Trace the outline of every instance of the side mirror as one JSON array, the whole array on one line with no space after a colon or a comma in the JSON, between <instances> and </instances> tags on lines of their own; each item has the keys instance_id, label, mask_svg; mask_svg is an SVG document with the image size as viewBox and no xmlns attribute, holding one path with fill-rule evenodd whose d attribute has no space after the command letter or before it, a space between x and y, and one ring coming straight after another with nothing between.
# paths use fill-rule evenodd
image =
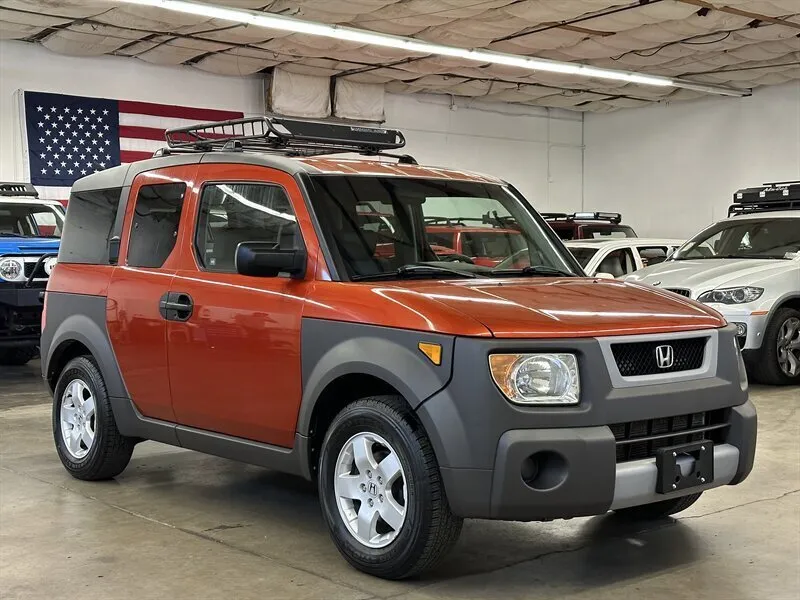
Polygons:
<instances>
[{"instance_id":1,"label":"side mirror","mask_svg":"<svg viewBox=\"0 0 800 600\"><path fill-rule=\"evenodd\" d=\"M616 279L615 276L610 273L604 272L599 272L594 275L595 278L600 279Z\"/></svg>"},{"instance_id":2,"label":"side mirror","mask_svg":"<svg viewBox=\"0 0 800 600\"><path fill-rule=\"evenodd\" d=\"M307 257L305 249L283 250L274 248L272 243L256 242L241 242L237 247L235 258L236 269L239 274L258 277L275 277L282 273L287 273L294 278L303 278L306 270Z\"/></svg>"},{"instance_id":3,"label":"side mirror","mask_svg":"<svg viewBox=\"0 0 800 600\"><path fill-rule=\"evenodd\" d=\"M120 250L120 236L114 236L109 239L108 246L108 256L109 264L115 265L118 263Z\"/></svg>"}]
</instances>

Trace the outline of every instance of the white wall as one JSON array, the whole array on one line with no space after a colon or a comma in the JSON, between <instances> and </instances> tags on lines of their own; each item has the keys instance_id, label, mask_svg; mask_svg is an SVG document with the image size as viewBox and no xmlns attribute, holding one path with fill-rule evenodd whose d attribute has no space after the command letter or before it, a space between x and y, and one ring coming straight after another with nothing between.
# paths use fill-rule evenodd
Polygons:
<instances>
[{"instance_id":1,"label":"white wall","mask_svg":"<svg viewBox=\"0 0 800 600\"><path fill-rule=\"evenodd\" d=\"M579 210L581 206L582 182L582 119L580 114L539 108L459 101L455 110L451 110L449 97L386 95L387 125L404 130L408 141L407 151L425 163L487 172L506 178L518 187L541 210ZM41 47L20 42L4 41L0 43L0 180L14 180L23 177L22 146L17 90L31 90L242 111L246 114L264 114L263 82L259 77L244 78L216 76L188 67L161 67L133 59L118 57L78 58L52 53Z\"/></svg>"},{"instance_id":2,"label":"white wall","mask_svg":"<svg viewBox=\"0 0 800 600\"><path fill-rule=\"evenodd\" d=\"M609 210L622 212L625 220L641 235L687 237L708 224L726 216L734 192L738 189L773 181L800 180L800 82L756 89L753 96L746 98L718 98L624 110L608 114L587 115L584 128L585 150L584 198L586 210Z\"/></svg>"}]
</instances>

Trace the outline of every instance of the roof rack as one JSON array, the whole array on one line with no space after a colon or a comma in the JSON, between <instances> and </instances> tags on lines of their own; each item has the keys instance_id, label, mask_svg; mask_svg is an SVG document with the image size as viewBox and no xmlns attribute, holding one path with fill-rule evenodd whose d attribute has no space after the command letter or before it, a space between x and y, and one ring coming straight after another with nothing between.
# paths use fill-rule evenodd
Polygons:
<instances>
[{"instance_id":1,"label":"roof rack","mask_svg":"<svg viewBox=\"0 0 800 600\"><path fill-rule=\"evenodd\" d=\"M800 181L790 181L786 182L766 183L758 187L740 189L734 195L734 204L729 207L728 216L758 212L785 210L800 209Z\"/></svg>"},{"instance_id":2,"label":"roof rack","mask_svg":"<svg viewBox=\"0 0 800 600\"><path fill-rule=\"evenodd\" d=\"M417 164L411 156L386 154L387 150L399 149L405 146L405 138L399 130L268 116L195 124L197 125L166 130L167 149L160 154L176 151L253 151L285 154L291 156L312 156L336 153L357 153L367 155L383 154L399 159L402 163Z\"/></svg>"},{"instance_id":3,"label":"roof rack","mask_svg":"<svg viewBox=\"0 0 800 600\"><path fill-rule=\"evenodd\" d=\"M23 182L0 182L0 196L29 197L36 198L40 197L37 191L31 183Z\"/></svg>"},{"instance_id":4,"label":"roof rack","mask_svg":"<svg viewBox=\"0 0 800 600\"><path fill-rule=\"evenodd\" d=\"M545 220L556 221L592 220L600 220L609 221L616 224L621 223L622 217L621 213L605 212L577 212L572 214L562 213L541 213L541 215Z\"/></svg>"}]
</instances>

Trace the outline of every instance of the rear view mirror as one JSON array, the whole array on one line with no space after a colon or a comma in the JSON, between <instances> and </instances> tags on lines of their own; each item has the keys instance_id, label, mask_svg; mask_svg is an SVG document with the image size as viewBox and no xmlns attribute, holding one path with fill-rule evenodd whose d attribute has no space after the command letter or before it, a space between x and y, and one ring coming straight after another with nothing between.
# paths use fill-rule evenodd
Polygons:
<instances>
[{"instance_id":1,"label":"rear view mirror","mask_svg":"<svg viewBox=\"0 0 800 600\"><path fill-rule=\"evenodd\" d=\"M261 242L242 242L237 247L235 258L236 269L239 274L258 277L275 277L282 273L288 273L294 278L303 278L305 274L307 257L304 249L284 250L274 248L274 244Z\"/></svg>"}]
</instances>

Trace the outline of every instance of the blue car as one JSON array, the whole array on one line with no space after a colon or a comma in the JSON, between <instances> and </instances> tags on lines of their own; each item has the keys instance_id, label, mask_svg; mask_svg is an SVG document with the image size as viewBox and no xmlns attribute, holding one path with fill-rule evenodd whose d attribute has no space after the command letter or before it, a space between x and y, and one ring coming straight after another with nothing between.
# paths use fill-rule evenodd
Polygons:
<instances>
[{"instance_id":1,"label":"blue car","mask_svg":"<svg viewBox=\"0 0 800 600\"><path fill-rule=\"evenodd\" d=\"M43 305L40 296L56 263L61 233L64 225L64 210L59 202L40 200L36 191L29 183L0 183L0 365L23 365L36 356L38 352Z\"/></svg>"}]
</instances>

